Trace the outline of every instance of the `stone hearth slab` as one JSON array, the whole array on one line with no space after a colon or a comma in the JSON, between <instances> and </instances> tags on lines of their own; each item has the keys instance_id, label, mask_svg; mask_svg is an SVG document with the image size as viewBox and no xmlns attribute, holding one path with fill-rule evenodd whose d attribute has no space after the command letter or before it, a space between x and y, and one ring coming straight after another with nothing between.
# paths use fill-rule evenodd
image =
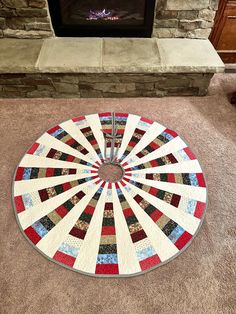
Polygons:
<instances>
[{"instance_id":1,"label":"stone hearth slab","mask_svg":"<svg viewBox=\"0 0 236 314\"><path fill-rule=\"evenodd\" d=\"M162 69L158 69L161 71L166 72L173 72L216 72L224 70L224 65L214 49L210 41L206 40L177 39L157 39L161 59L161 63Z\"/></svg>"},{"instance_id":2,"label":"stone hearth slab","mask_svg":"<svg viewBox=\"0 0 236 314\"><path fill-rule=\"evenodd\" d=\"M38 40L16 39L0 39L0 73L28 73L37 71L36 64L43 42L42 40L36 39Z\"/></svg>"},{"instance_id":3,"label":"stone hearth slab","mask_svg":"<svg viewBox=\"0 0 236 314\"><path fill-rule=\"evenodd\" d=\"M184 39L157 39L153 38L137 39L132 39L124 38L120 39L106 38L50 38L52 39L38 40L1 39L0 54L0 73L30 73L34 72L47 73L151 73L215 73L224 71L224 65L211 44L208 40Z\"/></svg>"},{"instance_id":4,"label":"stone hearth slab","mask_svg":"<svg viewBox=\"0 0 236 314\"><path fill-rule=\"evenodd\" d=\"M126 72L128 68L128 72L156 72L160 67L160 58L156 39L148 39L150 40L139 38L124 39L122 38L105 38L103 42L102 63L103 68L103 72L111 72L115 73L119 72Z\"/></svg>"},{"instance_id":5,"label":"stone hearth slab","mask_svg":"<svg viewBox=\"0 0 236 314\"><path fill-rule=\"evenodd\" d=\"M53 38L51 39L46 39L43 44L36 67L42 72L48 72L52 73L59 72L71 72L69 73L78 72L100 72L102 65L102 38Z\"/></svg>"}]
</instances>

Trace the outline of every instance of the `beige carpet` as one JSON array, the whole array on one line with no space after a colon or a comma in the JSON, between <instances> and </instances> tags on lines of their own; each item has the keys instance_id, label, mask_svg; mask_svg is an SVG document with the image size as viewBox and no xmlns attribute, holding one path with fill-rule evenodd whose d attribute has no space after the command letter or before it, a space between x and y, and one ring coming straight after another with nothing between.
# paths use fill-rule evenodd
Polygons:
<instances>
[{"instance_id":1,"label":"beige carpet","mask_svg":"<svg viewBox=\"0 0 236 314\"><path fill-rule=\"evenodd\" d=\"M235 140L236 136L236 109L228 101L226 95L236 89L236 74L216 75L212 81L208 96L203 98L189 97L149 99L138 99L40 100L31 99L25 100L0 100L0 110L1 122L0 127L1 137L0 172L1 178L0 201L0 313L58 313L133 313L137 314L150 313L207 313L236 313L236 296L236 218L235 167L232 162L236 160ZM110 110L129 112L156 120L173 129L185 138L197 156L205 171L208 185L209 200L207 214L199 234L188 249L177 258L168 264L141 276L132 278L102 279L88 277L65 269L47 260L32 248L23 237L16 224L11 202L11 183L15 167L28 147L47 129L62 121L80 115Z\"/></svg>"}]
</instances>

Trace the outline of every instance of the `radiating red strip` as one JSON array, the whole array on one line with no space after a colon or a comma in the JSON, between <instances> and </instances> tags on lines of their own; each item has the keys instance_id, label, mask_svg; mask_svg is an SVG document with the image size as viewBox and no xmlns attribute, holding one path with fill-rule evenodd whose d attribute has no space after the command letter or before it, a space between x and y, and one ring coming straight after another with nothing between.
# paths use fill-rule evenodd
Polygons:
<instances>
[{"instance_id":1,"label":"radiating red strip","mask_svg":"<svg viewBox=\"0 0 236 314\"><path fill-rule=\"evenodd\" d=\"M17 172L16 170L15 181L19 181L22 180L24 172L24 169L26 168L22 167L18 167Z\"/></svg>"},{"instance_id":2,"label":"radiating red strip","mask_svg":"<svg viewBox=\"0 0 236 314\"><path fill-rule=\"evenodd\" d=\"M73 122L77 122L83 120L85 120L85 116L79 116L81 117L73 118L72 120Z\"/></svg>"},{"instance_id":3,"label":"radiating red strip","mask_svg":"<svg viewBox=\"0 0 236 314\"><path fill-rule=\"evenodd\" d=\"M178 239L175 243L175 245L179 250L183 248L189 241L192 237L192 235L186 231L185 231Z\"/></svg>"},{"instance_id":4,"label":"radiating red strip","mask_svg":"<svg viewBox=\"0 0 236 314\"><path fill-rule=\"evenodd\" d=\"M206 204L202 202L198 201L196 207L194 214L194 216L200 219L202 216L203 215Z\"/></svg>"},{"instance_id":5,"label":"radiating red strip","mask_svg":"<svg viewBox=\"0 0 236 314\"><path fill-rule=\"evenodd\" d=\"M96 265L96 269L95 273L98 274L119 274L119 271L118 264L98 264Z\"/></svg>"},{"instance_id":6,"label":"radiating red strip","mask_svg":"<svg viewBox=\"0 0 236 314\"><path fill-rule=\"evenodd\" d=\"M40 145L39 143L34 143L31 147L27 152L29 154L34 154L34 153Z\"/></svg>"},{"instance_id":7,"label":"radiating red strip","mask_svg":"<svg viewBox=\"0 0 236 314\"><path fill-rule=\"evenodd\" d=\"M59 251L57 251L53 257L54 260L58 260L57 261L62 263L71 267L73 267L74 263L76 259L73 257Z\"/></svg>"},{"instance_id":8,"label":"radiating red strip","mask_svg":"<svg viewBox=\"0 0 236 314\"><path fill-rule=\"evenodd\" d=\"M197 178L199 186L202 187L206 187L206 183L205 182L203 173L196 173Z\"/></svg>"},{"instance_id":9,"label":"radiating red strip","mask_svg":"<svg viewBox=\"0 0 236 314\"><path fill-rule=\"evenodd\" d=\"M140 265L142 270L143 271L152 267L153 267L161 262L160 257L159 259L158 255L154 255L154 256L149 257L146 259L142 261L140 261Z\"/></svg>"},{"instance_id":10,"label":"radiating red strip","mask_svg":"<svg viewBox=\"0 0 236 314\"><path fill-rule=\"evenodd\" d=\"M50 134L54 133L56 130L60 129L60 126L58 125L48 130L47 133Z\"/></svg>"},{"instance_id":11,"label":"radiating red strip","mask_svg":"<svg viewBox=\"0 0 236 314\"><path fill-rule=\"evenodd\" d=\"M89 205L87 205L84 212L87 214L93 215L92 214L94 213L95 209L96 208Z\"/></svg>"},{"instance_id":12,"label":"radiating red strip","mask_svg":"<svg viewBox=\"0 0 236 314\"><path fill-rule=\"evenodd\" d=\"M103 113L99 113L99 117L105 117L113 115L110 113L112 112L105 112Z\"/></svg>"},{"instance_id":13,"label":"radiating red strip","mask_svg":"<svg viewBox=\"0 0 236 314\"><path fill-rule=\"evenodd\" d=\"M67 215L68 211L69 210L65 208L64 205L60 205L59 207L55 209L55 210L60 217L62 218Z\"/></svg>"},{"instance_id":14,"label":"radiating red strip","mask_svg":"<svg viewBox=\"0 0 236 314\"><path fill-rule=\"evenodd\" d=\"M30 226L29 228L28 226L28 228L24 230L24 232L31 241L36 245L41 239L41 238L35 230Z\"/></svg>"},{"instance_id":15,"label":"radiating red strip","mask_svg":"<svg viewBox=\"0 0 236 314\"><path fill-rule=\"evenodd\" d=\"M143 117L142 116L140 120L149 124L153 124L153 121Z\"/></svg>"},{"instance_id":16,"label":"radiating red strip","mask_svg":"<svg viewBox=\"0 0 236 314\"><path fill-rule=\"evenodd\" d=\"M50 177L54 176L54 169L52 168L47 168L46 171L46 177Z\"/></svg>"},{"instance_id":17,"label":"radiating red strip","mask_svg":"<svg viewBox=\"0 0 236 314\"><path fill-rule=\"evenodd\" d=\"M150 216L154 222L157 222L158 218L159 220L160 218L163 214L157 209L153 211L150 215Z\"/></svg>"},{"instance_id":18,"label":"radiating red strip","mask_svg":"<svg viewBox=\"0 0 236 314\"><path fill-rule=\"evenodd\" d=\"M115 113L115 116L120 117L128 117L128 114L124 113L123 113L117 112L119 113Z\"/></svg>"},{"instance_id":19,"label":"radiating red strip","mask_svg":"<svg viewBox=\"0 0 236 314\"><path fill-rule=\"evenodd\" d=\"M169 134L173 136L173 137L177 137L178 135L176 132L170 129L165 129L164 132Z\"/></svg>"},{"instance_id":20,"label":"radiating red strip","mask_svg":"<svg viewBox=\"0 0 236 314\"><path fill-rule=\"evenodd\" d=\"M14 199L16 210L18 214L26 209L25 208L23 201L22 196L17 196L15 197L14 198Z\"/></svg>"},{"instance_id":21,"label":"radiating red strip","mask_svg":"<svg viewBox=\"0 0 236 314\"><path fill-rule=\"evenodd\" d=\"M195 160L196 158L196 157L192 152L189 147L185 147L184 150L186 154L187 154L190 159L191 160Z\"/></svg>"},{"instance_id":22,"label":"radiating red strip","mask_svg":"<svg viewBox=\"0 0 236 314\"><path fill-rule=\"evenodd\" d=\"M103 226L102 229L101 235L115 235L115 227L113 226Z\"/></svg>"}]
</instances>

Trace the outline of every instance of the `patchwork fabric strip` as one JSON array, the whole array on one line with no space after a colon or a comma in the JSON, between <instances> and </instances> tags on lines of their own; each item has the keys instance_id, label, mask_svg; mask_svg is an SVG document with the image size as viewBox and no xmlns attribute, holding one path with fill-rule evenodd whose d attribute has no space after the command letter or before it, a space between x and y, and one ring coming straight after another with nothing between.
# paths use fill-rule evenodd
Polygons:
<instances>
[{"instance_id":1,"label":"patchwork fabric strip","mask_svg":"<svg viewBox=\"0 0 236 314\"><path fill-rule=\"evenodd\" d=\"M32 155L58 160L69 162L77 163L86 166L90 166L90 168L93 164L82 159L67 153L49 147L43 144L37 143L36 141L27 152L27 154Z\"/></svg>"},{"instance_id":2,"label":"patchwork fabric strip","mask_svg":"<svg viewBox=\"0 0 236 314\"><path fill-rule=\"evenodd\" d=\"M134 244L136 254L142 271L152 267L160 263L160 259L147 236L142 226L138 220L122 192L118 187L117 192L119 199L127 225L132 241Z\"/></svg>"},{"instance_id":3,"label":"patchwork fabric strip","mask_svg":"<svg viewBox=\"0 0 236 314\"><path fill-rule=\"evenodd\" d=\"M83 117L80 117L72 119L72 120L75 124L80 130L89 143L93 146L93 148L101 160L103 157L100 148L93 132L88 122L87 121L85 116L81 116Z\"/></svg>"},{"instance_id":4,"label":"patchwork fabric strip","mask_svg":"<svg viewBox=\"0 0 236 314\"><path fill-rule=\"evenodd\" d=\"M117 249L116 238L116 233L114 215L113 207L113 203L106 202L104 208L102 226L101 232L101 236L98 253L97 257L96 268L95 274L119 274L118 263Z\"/></svg>"},{"instance_id":5,"label":"patchwork fabric strip","mask_svg":"<svg viewBox=\"0 0 236 314\"><path fill-rule=\"evenodd\" d=\"M103 190L102 186L97 191L86 206L84 210L74 225L65 239L61 244L57 251L53 257L53 259L72 267L74 264L79 254L79 250L82 245L87 232L94 213L97 202L99 199Z\"/></svg>"},{"instance_id":6,"label":"patchwork fabric strip","mask_svg":"<svg viewBox=\"0 0 236 314\"><path fill-rule=\"evenodd\" d=\"M125 151L124 150L123 156L120 158L122 162L122 160L129 155L132 150L139 142L145 134L153 122L149 120L144 118L140 118L140 119L137 126L134 131L133 135L132 135L130 140ZM127 164L123 163L122 163L123 166Z\"/></svg>"},{"instance_id":7,"label":"patchwork fabric strip","mask_svg":"<svg viewBox=\"0 0 236 314\"><path fill-rule=\"evenodd\" d=\"M34 247L51 261L79 273L100 277L133 276L149 271L174 259L192 242L200 227L204 216L207 199L207 192L205 178L196 156L176 132L158 123L146 118L130 114L117 112L106 112L90 115L82 115L57 125L44 133L28 150L19 163L14 176L13 193L14 207L18 224L24 235Z\"/></svg>"},{"instance_id":8,"label":"patchwork fabric strip","mask_svg":"<svg viewBox=\"0 0 236 314\"><path fill-rule=\"evenodd\" d=\"M41 178L47 177L58 176L67 175L76 174L76 169L66 168L46 168L28 167L18 167L15 177L15 180L18 181L23 180L27 180Z\"/></svg>"},{"instance_id":9,"label":"patchwork fabric strip","mask_svg":"<svg viewBox=\"0 0 236 314\"><path fill-rule=\"evenodd\" d=\"M68 145L73 148L77 150L81 153L85 155L88 154L88 151L80 144L69 134L61 127L59 126L60 125L56 126L47 131L50 135Z\"/></svg>"}]
</instances>

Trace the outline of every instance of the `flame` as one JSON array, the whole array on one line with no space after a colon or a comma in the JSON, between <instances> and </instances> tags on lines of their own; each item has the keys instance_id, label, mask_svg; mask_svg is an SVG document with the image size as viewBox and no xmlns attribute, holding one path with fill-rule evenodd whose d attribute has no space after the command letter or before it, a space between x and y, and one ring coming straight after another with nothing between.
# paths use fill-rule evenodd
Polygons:
<instances>
[{"instance_id":1,"label":"flame","mask_svg":"<svg viewBox=\"0 0 236 314\"><path fill-rule=\"evenodd\" d=\"M90 10L89 15L86 19L89 20L96 20L100 19L109 20L117 20L120 18L116 16L112 16L112 12L108 10L104 9L102 10Z\"/></svg>"}]
</instances>

